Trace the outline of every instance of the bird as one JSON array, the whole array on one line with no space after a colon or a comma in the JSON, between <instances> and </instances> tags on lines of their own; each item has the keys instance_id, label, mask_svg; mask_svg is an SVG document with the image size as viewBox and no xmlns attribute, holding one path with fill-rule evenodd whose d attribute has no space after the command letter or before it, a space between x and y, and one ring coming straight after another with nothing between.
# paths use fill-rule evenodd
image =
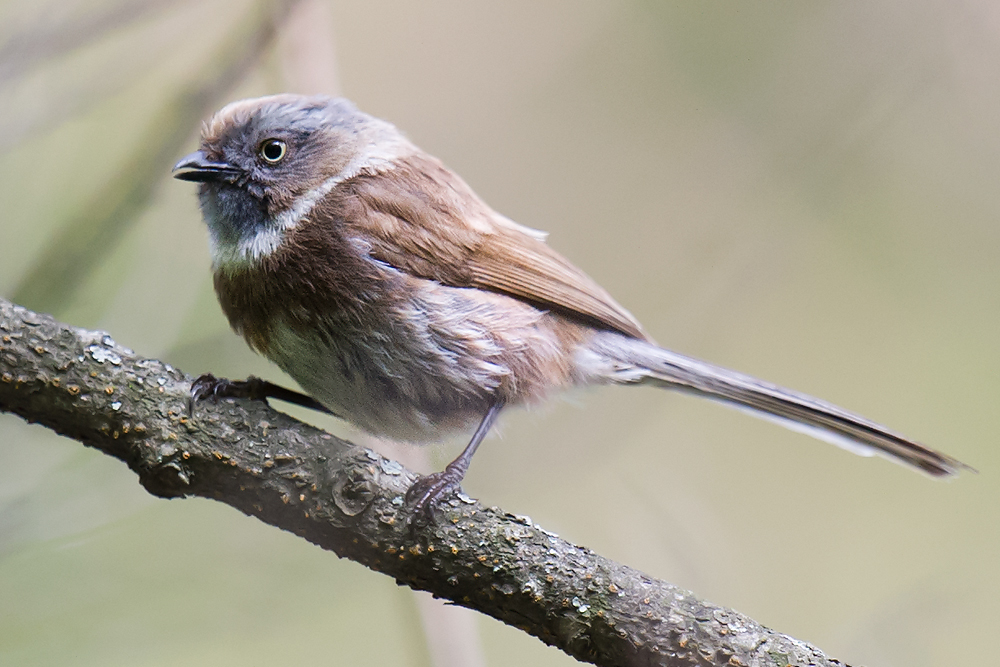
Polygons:
<instances>
[{"instance_id":1,"label":"bird","mask_svg":"<svg viewBox=\"0 0 1000 667\"><path fill-rule=\"evenodd\" d=\"M598 284L547 244L546 234L513 221L490 208L456 173L412 143L395 125L365 113L345 98L281 94L231 102L203 125L199 149L181 159L172 170L176 178L197 183L200 206L208 231L215 291L228 323L251 347L290 375L306 393L289 390L256 378L235 382L204 375L192 385L192 401L221 396L277 397L330 412L375 435L412 443L432 442L454 433L473 433L462 453L441 471L419 478L406 494L417 512L428 513L441 499L458 490L475 451L503 409L537 404L567 389L592 385L653 385L721 401L866 456L877 454L937 477L948 477L969 466L839 406L659 347L636 320Z\"/></svg>"}]
</instances>

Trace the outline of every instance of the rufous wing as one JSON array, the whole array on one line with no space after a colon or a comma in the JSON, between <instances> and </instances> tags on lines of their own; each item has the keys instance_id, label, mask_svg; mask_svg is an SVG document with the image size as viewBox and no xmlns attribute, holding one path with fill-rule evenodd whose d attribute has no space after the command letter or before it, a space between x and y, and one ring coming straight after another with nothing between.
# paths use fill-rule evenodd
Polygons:
<instances>
[{"instance_id":1,"label":"rufous wing","mask_svg":"<svg viewBox=\"0 0 1000 667\"><path fill-rule=\"evenodd\" d=\"M544 243L544 234L510 221L489 208L464 181L431 156L415 156L399 162L389 173L360 175L338 187L337 200L350 210L340 217L351 236L371 244L371 256L409 274L457 287L474 287L505 294L637 338L649 340L638 321L593 280Z\"/></svg>"}]
</instances>

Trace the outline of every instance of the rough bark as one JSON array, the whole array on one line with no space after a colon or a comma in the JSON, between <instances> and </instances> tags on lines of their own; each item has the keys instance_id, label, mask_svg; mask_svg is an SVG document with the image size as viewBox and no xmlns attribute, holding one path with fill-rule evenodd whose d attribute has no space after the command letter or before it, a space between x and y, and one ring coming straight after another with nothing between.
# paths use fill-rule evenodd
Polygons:
<instances>
[{"instance_id":1,"label":"rough bark","mask_svg":"<svg viewBox=\"0 0 1000 667\"><path fill-rule=\"evenodd\" d=\"M430 525L414 527L403 495L416 476L397 463L284 415L261 403L229 400L200 404L191 418L186 411L191 377L160 361L140 357L105 334L73 328L0 299L0 410L17 414L126 462L149 492L164 498L199 496L218 500L408 585L489 615L529 633L579 659L599 665L726 665L735 666L842 665L812 646L766 628L739 613L707 603L688 592L565 541L527 519L484 506L462 495L444 504Z\"/></svg>"}]
</instances>

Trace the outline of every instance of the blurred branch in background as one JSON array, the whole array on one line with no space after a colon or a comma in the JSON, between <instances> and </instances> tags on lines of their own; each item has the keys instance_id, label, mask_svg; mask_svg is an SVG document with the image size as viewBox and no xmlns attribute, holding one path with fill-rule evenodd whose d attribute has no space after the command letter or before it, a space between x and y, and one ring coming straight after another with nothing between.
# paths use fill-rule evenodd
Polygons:
<instances>
[{"instance_id":1,"label":"blurred branch in background","mask_svg":"<svg viewBox=\"0 0 1000 667\"><path fill-rule=\"evenodd\" d=\"M94 10L71 20L53 23L48 18L15 33L0 45L0 84L20 76L30 69L50 59L63 56L79 48L98 42L114 31L120 30L148 17L154 13L176 3L176 0L127 0L105 8Z\"/></svg>"},{"instance_id":2,"label":"blurred branch in background","mask_svg":"<svg viewBox=\"0 0 1000 667\"><path fill-rule=\"evenodd\" d=\"M6 128L0 139L0 152L6 152L87 113L89 109L134 83L145 59L144 49L132 43L118 52L119 58L106 57L88 67L79 65L114 41L118 42L131 31L148 33L149 28L169 22L171 15L191 4L190 0L126 0L107 7L93 8L87 2L63 10L72 16L54 16L56 7L49 7L32 21L16 29L0 46L0 94L12 100L2 118ZM81 69L92 74L81 76Z\"/></svg>"},{"instance_id":3,"label":"blurred branch in background","mask_svg":"<svg viewBox=\"0 0 1000 667\"><path fill-rule=\"evenodd\" d=\"M190 138L192 129L217 107L228 91L243 78L274 39L282 23L298 0L261 0L237 25L196 78L180 90L151 121L133 153L106 187L93 196L77 217L72 218L35 259L14 291L14 299L41 310L58 312L73 300L77 289L94 268L104 260L151 200L156 184L169 169L184 142Z\"/></svg>"},{"instance_id":4,"label":"blurred branch in background","mask_svg":"<svg viewBox=\"0 0 1000 667\"><path fill-rule=\"evenodd\" d=\"M600 665L743 666L839 665L808 644L770 630L731 610L711 605L678 588L562 540L525 517L511 515L461 496L439 506L429 526L414 526L404 495L416 476L397 463L279 413L263 403L225 401L218 405L199 404L195 417L186 416L191 377L159 361L140 357L114 342L108 334L73 328L0 299L0 411L12 412L126 462L149 492L164 498L198 496L220 501L410 586L482 612L529 633L581 660Z\"/></svg>"}]
</instances>

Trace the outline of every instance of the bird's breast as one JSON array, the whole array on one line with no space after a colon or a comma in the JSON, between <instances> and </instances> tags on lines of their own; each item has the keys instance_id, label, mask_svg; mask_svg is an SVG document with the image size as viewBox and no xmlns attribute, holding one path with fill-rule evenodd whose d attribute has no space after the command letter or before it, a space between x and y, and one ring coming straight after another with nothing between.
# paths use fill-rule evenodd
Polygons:
<instances>
[{"instance_id":1,"label":"bird's breast","mask_svg":"<svg viewBox=\"0 0 1000 667\"><path fill-rule=\"evenodd\" d=\"M471 288L457 288L410 276L374 260L344 258L337 270L308 274L303 272L304 259L291 267L280 263L287 253L276 252L267 262L236 272L217 272L215 279L217 295L232 326L255 349L279 365L312 396L362 429L381 435L407 441L427 441L450 431L471 429L497 399L507 404L529 403L570 382L573 343L565 335L565 323L548 313L510 297Z\"/></svg>"}]
</instances>

